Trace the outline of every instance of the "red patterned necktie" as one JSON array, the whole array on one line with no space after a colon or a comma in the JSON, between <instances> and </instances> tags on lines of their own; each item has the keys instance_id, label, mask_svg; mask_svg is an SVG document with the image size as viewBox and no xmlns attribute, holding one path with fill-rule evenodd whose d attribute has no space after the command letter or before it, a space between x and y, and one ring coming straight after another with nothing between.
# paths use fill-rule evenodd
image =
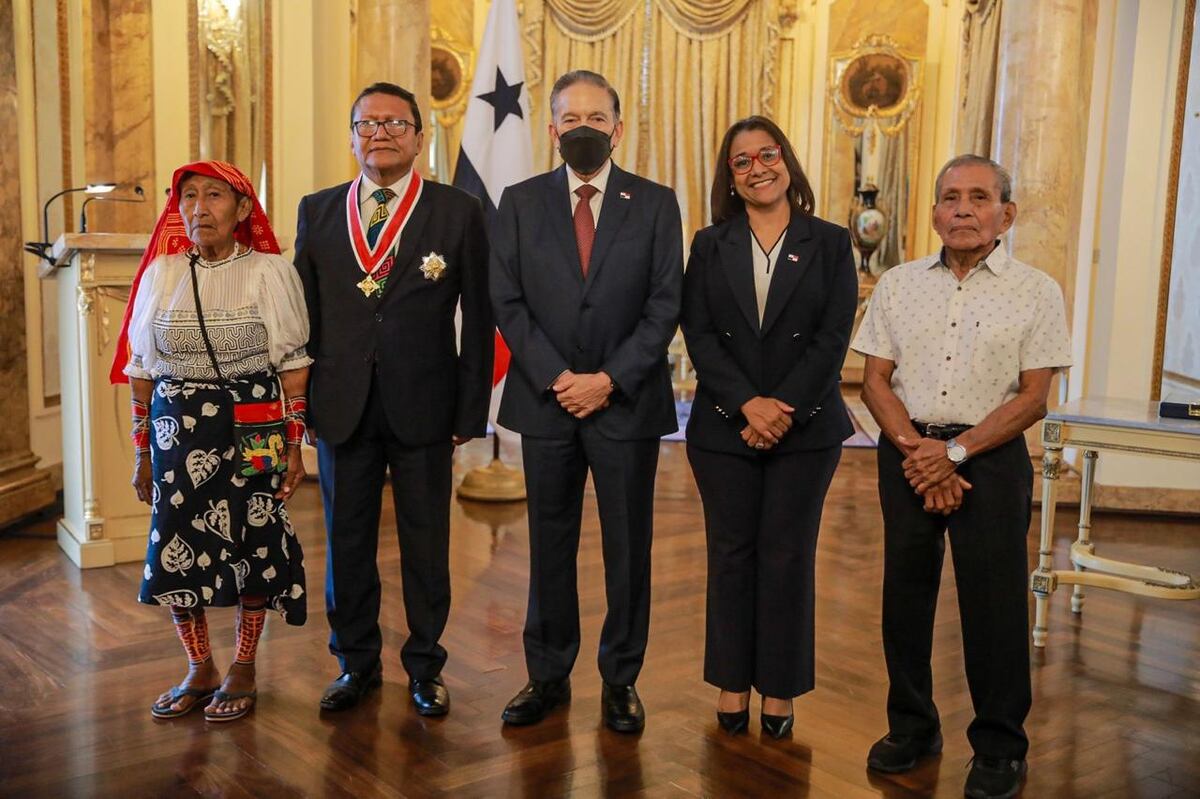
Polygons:
<instances>
[{"instance_id":1,"label":"red patterned necktie","mask_svg":"<svg viewBox=\"0 0 1200 799\"><path fill-rule=\"evenodd\" d=\"M574 191L580 198L575 207L573 219L579 257L583 276L586 280L589 266L590 257L595 237L595 223L590 203L591 198L599 192L597 188L589 184L583 184Z\"/></svg>"}]
</instances>

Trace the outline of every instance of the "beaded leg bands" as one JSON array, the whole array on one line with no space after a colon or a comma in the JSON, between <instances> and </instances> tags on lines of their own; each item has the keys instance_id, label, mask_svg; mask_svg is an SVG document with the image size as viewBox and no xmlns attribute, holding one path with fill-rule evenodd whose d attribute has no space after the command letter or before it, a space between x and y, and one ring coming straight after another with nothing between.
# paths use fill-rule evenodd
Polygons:
<instances>
[{"instance_id":1,"label":"beaded leg bands","mask_svg":"<svg viewBox=\"0 0 1200 799\"><path fill-rule=\"evenodd\" d=\"M190 665L199 665L211 659L211 649L206 616L203 611L195 611L183 608L173 607L171 612L178 636L186 652Z\"/></svg>"},{"instance_id":2,"label":"beaded leg bands","mask_svg":"<svg viewBox=\"0 0 1200 799\"><path fill-rule=\"evenodd\" d=\"M259 640L265 627L266 607L266 599L259 597L243 597L237 611L236 632L236 650L235 663L246 665L254 664Z\"/></svg>"}]
</instances>

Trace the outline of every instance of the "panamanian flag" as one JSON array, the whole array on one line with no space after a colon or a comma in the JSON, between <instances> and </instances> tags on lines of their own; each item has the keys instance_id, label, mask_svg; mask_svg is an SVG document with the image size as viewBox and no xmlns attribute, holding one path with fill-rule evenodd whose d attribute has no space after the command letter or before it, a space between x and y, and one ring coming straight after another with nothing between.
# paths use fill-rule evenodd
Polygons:
<instances>
[{"instance_id":1,"label":"panamanian flag","mask_svg":"<svg viewBox=\"0 0 1200 799\"><path fill-rule=\"evenodd\" d=\"M529 97L525 82L518 16L514 0L492 0L480 48L464 124L464 131L456 166L454 185L478 197L483 204L489 227L493 226L504 188L533 176ZM493 380L494 387L504 378L510 364L510 352L497 330Z\"/></svg>"}]
</instances>

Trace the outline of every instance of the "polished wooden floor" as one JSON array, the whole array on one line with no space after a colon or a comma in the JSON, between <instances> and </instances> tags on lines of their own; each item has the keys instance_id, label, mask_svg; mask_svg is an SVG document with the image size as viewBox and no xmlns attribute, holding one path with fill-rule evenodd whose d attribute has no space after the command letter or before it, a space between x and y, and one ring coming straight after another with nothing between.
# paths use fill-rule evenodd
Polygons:
<instances>
[{"instance_id":1,"label":"polished wooden floor","mask_svg":"<svg viewBox=\"0 0 1200 799\"><path fill-rule=\"evenodd\" d=\"M656 796L960 797L970 754L963 731L971 716L949 558L939 610L934 670L946 741L944 754L906 775L886 779L867 773L863 762L870 743L883 732L886 680L880 645L881 522L875 493L873 450L846 450L827 505L818 554L818 689L798 701L794 738L780 742L760 737L756 718L748 736L732 738L719 732L713 714L714 690L702 682L705 557L700 507L682 444L664 444L658 480L651 641L639 688L648 710L647 728L639 738L614 734L601 727L595 650L605 602L594 500L590 495L580 556L584 646L573 678L574 704L536 727L506 730L498 719L503 705L525 681L521 644L528 550L524 509L454 503L452 545L454 604L444 642L451 653L445 676L453 697L453 713L441 720L423 720L410 709L397 653L404 634L395 538L385 534L379 557L385 584L385 686L362 706L345 714L320 716L316 699L337 668L327 652L321 602L324 549L317 489L310 483L290 506L306 548L311 618L303 629L270 622L259 660L260 701L255 715L233 725L207 726L200 716L158 723L146 712L152 697L181 677L182 654L163 611L134 602L141 565L78 572L56 548L51 520L0 537L0 796L457 797ZM1032 741L1026 797L1200 797L1200 604L1148 600L1093 590L1082 618L1072 616L1065 591L1054 598L1049 648L1033 657L1034 709L1027 725ZM1197 521L1100 516L1094 527L1104 553L1200 572L1200 526ZM219 666L231 661L231 612L211 613ZM458 457L457 470L486 462L491 443L474 441ZM1061 564L1073 531L1070 512L1061 514L1056 547Z\"/></svg>"}]
</instances>

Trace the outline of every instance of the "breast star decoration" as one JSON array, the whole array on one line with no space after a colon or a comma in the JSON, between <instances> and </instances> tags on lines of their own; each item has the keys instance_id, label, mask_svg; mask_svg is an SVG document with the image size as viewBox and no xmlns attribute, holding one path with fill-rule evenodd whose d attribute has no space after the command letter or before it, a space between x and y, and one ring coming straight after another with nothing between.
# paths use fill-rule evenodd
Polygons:
<instances>
[{"instance_id":1,"label":"breast star decoration","mask_svg":"<svg viewBox=\"0 0 1200 799\"><path fill-rule=\"evenodd\" d=\"M444 275L447 265L442 255L436 253L431 251L428 255L422 257L422 263L420 270L425 279L435 282L439 281Z\"/></svg>"}]
</instances>

